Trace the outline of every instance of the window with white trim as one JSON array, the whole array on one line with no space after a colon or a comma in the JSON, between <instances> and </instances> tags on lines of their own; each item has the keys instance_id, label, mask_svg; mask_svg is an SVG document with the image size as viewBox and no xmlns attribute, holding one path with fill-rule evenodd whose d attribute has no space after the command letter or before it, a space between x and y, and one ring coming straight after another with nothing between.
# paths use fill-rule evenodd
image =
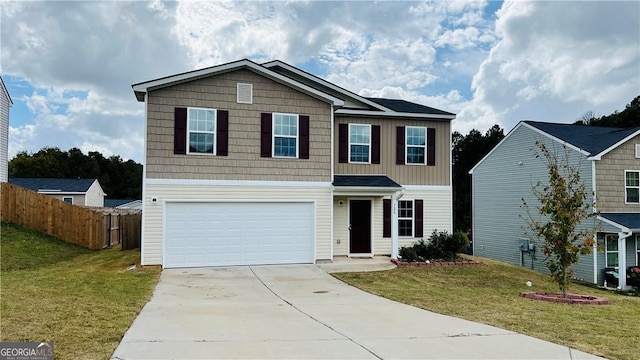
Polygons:
<instances>
[{"instance_id":1,"label":"window with white trim","mask_svg":"<svg viewBox=\"0 0 640 360\"><path fill-rule=\"evenodd\" d=\"M365 124L349 124L349 163L370 163L371 145L371 125Z\"/></svg>"},{"instance_id":2,"label":"window with white trim","mask_svg":"<svg viewBox=\"0 0 640 360\"><path fill-rule=\"evenodd\" d=\"M63 197L63 201L68 203L73 204L73 197Z\"/></svg>"},{"instance_id":3,"label":"window with white trim","mask_svg":"<svg viewBox=\"0 0 640 360\"><path fill-rule=\"evenodd\" d=\"M605 266L608 267L617 267L619 263L618 255L618 236L615 234L606 234L605 237L605 252L606 258L605 256L606 261Z\"/></svg>"},{"instance_id":4,"label":"window with white trim","mask_svg":"<svg viewBox=\"0 0 640 360\"><path fill-rule=\"evenodd\" d=\"M406 138L406 149L405 153L406 155L406 164L426 164L426 127L413 127L407 126L405 138Z\"/></svg>"},{"instance_id":5,"label":"window with white trim","mask_svg":"<svg viewBox=\"0 0 640 360\"><path fill-rule=\"evenodd\" d=\"M273 113L273 157L287 157L298 158L298 115L292 114Z\"/></svg>"},{"instance_id":6,"label":"window with white trim","mask_svg":"<svg viewBox=\"0 0 640 360\"><path fill-rule=\"evenodd\" d=\"M414 209L414 204L413 200L399 200L398 203L398 236L403 237L413 237Z\"/></svg>"},{"instance_id":7,"label":"window with white trim","mask_svg":"<svg viewBox=\"0 0 640 360\"><path fill-rule=\"evenodd\" d=\"M625 203L640 203L640 171L633 171L625 170Z\"/></svg>"},{"instance_id":8,"label":"window with white trim","mask_svg":"<svg viewBox=\"0 0 640 360\"><path fill-rule=\"evenodd\" d=\"M216 109L200 108L188 108L187 113L187 141L188 143L187 150L189 154L210 154L215 155Z\"/></svg>"}]
</instances>

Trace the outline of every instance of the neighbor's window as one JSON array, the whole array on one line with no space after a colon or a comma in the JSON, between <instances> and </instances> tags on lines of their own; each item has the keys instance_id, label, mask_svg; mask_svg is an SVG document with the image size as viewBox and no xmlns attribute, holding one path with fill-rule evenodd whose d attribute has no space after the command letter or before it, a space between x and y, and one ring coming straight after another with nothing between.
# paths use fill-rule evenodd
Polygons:
<instances>
[{"instance_id":1,"label":"neighbor's window","mask_svg":"<svg viewBox=\"0 0 640 360\"><path fill-rule=\"evenodd\" d=\"M605 236L606 258L606 262L605 267L617 267L619 263L618 260L618 236L613 234L607 234Z\"/></svg>"},{"instance_id":2,"label":"neighbor's window","mask_svg":"<svg viewBox=\"0 0 640 360\"><path fill-rule=\"evenodd\" d=\"M63 201L69 203L73 204L73 198L71 197L63 197Z\"/></svg>"},{"instance_id":3,"label":"neighbor's window","mask_svg":"<svg viewBox=\"0 0 640 360\"><path fill-rule=\"evenodd\" d=\"M636 171L625 171L625 183L626 203L640 203L640 172Z\"/></svg>"},{"instance_id":4,"label":"neighbor's window","mask_svg":"<svg viewBox=\"0 0 640 360\"><path fill-rule=\"evenodd\" d=\"M371 125L363 124L349 124L349 158L351 163L370 163L371 138Z\"/></svg>"},{"instance_id":5,"label":"neighbor's window","mask_svg":"<svg viewBox=\"0 0 640 360\"><path fill-rule=\"evenodd\" d=\"M274 113L273 116L273 157L298 157L298 115Z\"/></svg>"},{"instance_id":6,"label":"neighbor's window","mask_svg":"<svg viewBox=\"0 0 640 360\"><path fill-rule=\"evenodd\" d=\"M426 127L406 127L406 164L425 164L426 144Z\"/></svg>"},{"instance_id":7,"label":"neighbor's window","mask_svg":"<svg viewBox=\"0 0 640 360\"><path fill-rule=\"evenodd\" d=\"M398 235L402 237L413 237L413 219L414 215L413 206L413 200L399 200L398 203Z\"/></svg>"},{"instance_id":8,"label":"neighbor's window","mask_svg":"<svg viewBox=\"0 0 640 360\"><path fill-rule=\"evenodd\" d=\"M215 143L216 117L216 109L196 108L188 108L188 153L193 154L215 154Z\"/></svg>"}]
</instances>

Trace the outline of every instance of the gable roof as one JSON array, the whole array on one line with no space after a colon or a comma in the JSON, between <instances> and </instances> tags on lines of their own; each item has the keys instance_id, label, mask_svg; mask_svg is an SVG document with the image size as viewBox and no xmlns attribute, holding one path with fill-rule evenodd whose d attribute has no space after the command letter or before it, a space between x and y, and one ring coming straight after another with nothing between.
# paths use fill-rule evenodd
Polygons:
<instances>
[{"instance_id":1,"label":"gable roof","mask_svg":"<svg viewBox=\"0 0 640 360\"><path fill-rule=\"evenodd\" d=\"M608 149L626 139L640 133L640 127L630 128L622 128L604 127L569 124L564 124L530 121L523 122L539 130L552 136L575 146L576 147L589 153L590 156L601 156L604 151Z\"/></svg>"},{"instance_id":2,"label":"gable roof","mask_svg":"<svg viewBox=\"0 0 640 360\"><path fill-rule=\"evenodd\" d=\"M455 119L455 114L402 100L366 98L349 91L307 72L278 60L259 64L247 59L237 61L160 78L131 85L138 102L145 102L145 95L150 91L194 80L241 69L248 69L273 80L289 86L316 98L329 102L337 109L336 114L360 116L385 116L419 118L449 121ZM345 99L348 99L362 108L345 108Z\"/></svg>"},{"instance_id":3,"label":"gable roof","mask_svg":"<svg viewBox=\"0 0 640 360\"><path fill-rule=\"evenodd\" d=\"M397 112L410 113L417 113L438 115L455 116L455 114L437 109L403 100L394 99L376 98L369 98L368 99L376 103L386 107L392 110Z\"/></svg>"},{"instance_id":4,"label":"gable roof","mask_svg":"<svg viewBox=\"0 0 640 360\"><path fill-rule=\"evenodd\" d=\"M616 148L630 139L640 134L640 127L630 128L622 128L602 127L583 125L554 123L526 120L520 122L495 146L481 160L477 162L469 172L472 175L474 170L512 135L519 127L524 126L564 144L573 149L584 154L590 160L600 160L603 155Z\"/></svg>"},{"instance_id":5,"label":"gable roof","mask_svg":"<svg viewBox=\"0 0 640 360\"><path fill-rule=\"evenodd\" d=\"M0 77L0 89L6 96L8 100L9 104L9 106L13 106L13 102L9 93L7 89L1 76Z\"/></svg>"},{"instance_id":6,"label":"gable roof","mask_svg":"<svg viewBox=\"0 0 640 360\"><path fill-rule=\"evenodd\" d=\"M133 89L136 97L139 102L145 102L145 94L149 91L159 89L170 86L216 75L241 69L248 69L280 83L285 84L311 96L331 103L335 106L343 106L344 102L341 99L337 98L275 72L248 59L243 59L237 61L173 75L131 85Z\"/></svg>"},{"instance_id":7,"label":"gable roof","mask_svg":"<svg viewBox=\"0 0 640 360\"><path fill-rule=\"evenodd\" d=\"M65 193L86 193L92 185L98 179L68 179L46 178L9 178L9 183L35 191L50 193L56 192Z\"/></svg>"}]
</instances>

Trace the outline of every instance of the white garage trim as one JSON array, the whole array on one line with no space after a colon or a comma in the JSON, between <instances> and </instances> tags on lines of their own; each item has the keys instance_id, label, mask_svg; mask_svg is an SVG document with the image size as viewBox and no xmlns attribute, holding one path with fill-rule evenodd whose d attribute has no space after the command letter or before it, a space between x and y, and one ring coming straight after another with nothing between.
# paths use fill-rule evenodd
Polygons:
<instances>
[{"instance_id":1,"label":"white garage trim","mask_svg":"<svg viewBox=\"0 0 640 360\"><path fill-rule=\"evenodd\" d=\"M169 199L162 201L162 264L164 268L179 267L252 265L268 264L313 263L316 258L316 221L317 205L315 200L291 199ZM193 212L204 217L210 215L220 223L215 227L217 236L207 236L215 234L206 225L199 229L180 227L183 220L178 219L174 226L170 223L181 215L188 219L190 215L187 208L190 206L199 207L206 213ZM181 250L180 246L171 246L172 235L187 230L192 230L199 235L203 235L201 241L188 242L197 248L204 250L202 254L187 251L182 254L182 260L173 249ZM283 221L283 228L286 223L281 217L283 213L288 218L294 218L299 215L297 221L289 223L293 231L298 233L298 238L304 241L298 242L283 243L279 227L268 227L275 221ZM227 227L223 225L235 218L234 211L238 214L249 214L245 224L255 224L255 227L248 226L243 229L236 226ZM268 242L263 246L272 250L261 257L261 242L264 238L273 240L270 246ZM265 204L267 212L257 211L251 205ZM224 241L224 239L237 239L246 242L241 246L234 242ZM230 204L231 209L215 207L223 204ZM187 205L181 213L178 205ZM290 204L294 207L288 209L282 205ZM210 250L218 247L219 252ZM211 207L202 207L209 203ZM279 246L287 250L280 251ZM185 250L190 247L185 243ZM199 239L195 236L188 239ZM293 205L309 205L303 207ZM197 221L193 224L205 223ZM242 235L243 230L247 236ZM269 204L273 205L269 210Z\"/></svg>"}]
</instances>

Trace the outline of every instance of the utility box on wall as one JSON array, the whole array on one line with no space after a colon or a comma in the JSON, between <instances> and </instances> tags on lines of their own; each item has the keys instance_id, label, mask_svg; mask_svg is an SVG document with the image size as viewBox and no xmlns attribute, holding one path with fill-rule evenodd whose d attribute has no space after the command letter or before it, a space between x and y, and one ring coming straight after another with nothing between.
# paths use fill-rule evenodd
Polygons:
<instances>
[{"instance_id":1,"label":"utility box on wall","mask_svg":"<svg viewBox=\"0 0 640 360\"><path fill-rule=\"evenodd\" d=\"M533 244L531 244L529 239L522 239L521 237L520 242L520 251L525 252L529 252L531 248L529 247Z\"/></svg>"}]
</instances>

